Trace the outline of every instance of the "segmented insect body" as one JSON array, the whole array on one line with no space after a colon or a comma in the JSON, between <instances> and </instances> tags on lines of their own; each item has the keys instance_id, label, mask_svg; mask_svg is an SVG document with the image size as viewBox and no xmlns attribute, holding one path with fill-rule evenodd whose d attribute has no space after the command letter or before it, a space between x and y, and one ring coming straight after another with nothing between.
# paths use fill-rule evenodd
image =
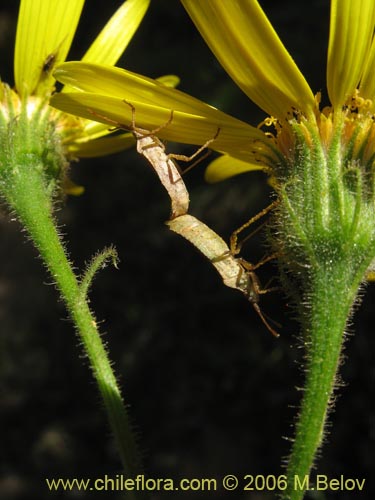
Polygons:
<instances>
[{"instance_id":1,"label":"segmented insect body","mask_svg":"<svg viewBox=\"0 0 375 500\"><path fill-rule=\"evenodd\" d=\"M140 128L135 125L135 108L131 103L124 101L132 109L132 122L130 127L110 119L93 111L91 113L121 129L130 130L136 139L138 153L145 157L155 171L171 199L171 218L166 223L171 230L182 236L194 245L204 256L208 258L220 275L225 285L229 287L240 291L248 299L267 328L274 336L279 337L278 333L271 327L259 308L259 295L268 291L261 288L257 277L253 270L262 264L254 266L243 259L236 257L240 250L240 245L237 244L238 234L272 208L273 203L232 234L230 248L221 237L201 221L187 213L189 206L189 195L177 164L174 160L190 161L203 151L209 144L215 140L220 131L219 126L214 137L210 139L191 156L166 154L165 146L155 134L170 124L173 118L173 110L168 121L163 125L152 131ZM270 260L274 256L270 256L262 262Z\"/></svg>"},{"instance_id":2,"label":"segmented insect body","mask_svg":"<svg viewBox=\"0 0 375 500\"><path fill-rule=\"evenodd\" d=\"M239 291L248 299L267 328L275 337L280 336L271 326L262 313L258 304L259 300L259 295L268 292L261 288L260 284L251 264L241 258L236 258L231 250L222 238L205 224L193 216L187 214L166 222L169 228L189 241L204 255L208 258L220 275L225 285Z\"/></svg>"},{"instance_id":3,"label":"segmented insect body","mask_svg":"<svg viewBox=\"0 0 375 500\"><path fill-rule=\"evenodd\" d=\"M142 131L142 129L137 129L132 131L137 141L137 151L146 158L153 168L169 195L171 200L171 213L170 218L173 219L187 213L189 206L189 195L185 185L180 174L178 167L173 159L169 157L165 150L164 144L155 136L151 135L147 135L147 131Z\"/></svg>"}]
</instances>

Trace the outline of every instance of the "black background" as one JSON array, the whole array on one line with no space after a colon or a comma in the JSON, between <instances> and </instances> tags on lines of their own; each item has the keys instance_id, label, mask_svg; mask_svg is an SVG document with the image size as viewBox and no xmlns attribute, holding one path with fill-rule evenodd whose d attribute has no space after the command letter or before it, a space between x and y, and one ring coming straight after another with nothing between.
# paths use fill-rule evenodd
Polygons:
<instances>
[{"instance_id":1,"label":"black background","mask_svg":"<svg viewBox=\"0 0 375 500\"><path fill-rule=\"evenodd\" d=\"M151 477L180 478L220 477L226 474L283 474L281 464L288 453L294 417L300 394L295 388L303 383L297 325L281 291L262 298L262 311L282 324L281 337L275 341L242 295L225 288L211 266L186 242L168 231L164 224L169 215L169 200L152 171L133 150L101 159L85 160L72 165L72 179L86 187L84 196L68 198L58 214L75 268L82 270L92 254L107 245L115 244L121 260L120 269L107 268L96 277L91 298L122 387L144 456L145 469ZM53 286L30 242L3 209L1 217L0 272L0 335L1 441L0 498L15 500L62 498L96 498L92 492L50 493L45 486L44 477L99 477L122 472L105 418L104 411L77 337ZM118 66L153 77L171 73L181 76L181 89L256 126L265 115L235 86L206 47L179 2L168 0L155 0ZM341 375L344 384L330 420L329 435L317 464L317 472L330 477L367 478L364 493L326 493L308 497L318 499L372 498L374 493L374 345L372 325L374 321L374 285L368 286L361 306L351 322ZM270 0L260 2L312 88L324 92L329 3L322 0L274 2ZM244 175L213 186L203 181L204 163L185 177L191 196L191 212L226 238L241 224L268 204L270 191L263 173ZM121 2L88 0L69 59L79 59L102 26ZM0 2L0 47L2 80L12 83L12 61L18 2ZM244 493L235 492L181 493L180 498L250 499L255 500L275 498L273 492ZM261 235L249 240L242 253L254 263L267 252ZM264 284L278 271L271 262L258 273ZM189 153L195 149L168 143L168 150ZM97 498L122 498L121 494L101 493ZM152 498L171 497L163 492Z\"/></svg>"}]
</instances>

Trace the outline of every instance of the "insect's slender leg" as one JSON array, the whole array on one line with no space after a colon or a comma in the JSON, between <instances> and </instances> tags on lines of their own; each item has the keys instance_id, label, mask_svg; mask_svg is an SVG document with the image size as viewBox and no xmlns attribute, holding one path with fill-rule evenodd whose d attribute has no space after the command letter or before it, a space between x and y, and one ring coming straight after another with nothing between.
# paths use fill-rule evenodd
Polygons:
<instances>
[{"instance_id":1,"label":"insect's slender leg","mask_svg":"<svg viewBox=\"0 0 375 500\"><path fill-rule=\"evenodd\" d=\"M136 112L135 108L133 104L125 100L122 101L129 106L131 110L132 115L131 124L127 125L115 120L92 109L88 108L88 110L92 115L97 117L113 125L117 129L121 129L129 131L137 134L142 137L146 137L155 135L161 130L168 126L172 122L173 118L174 111L171 110L170 116L166 122L153 130L147 130L136 126Z\"/></svg>"},{"instance_id":2,"label":"insect's slender leg","mask_svg":"<svg viewBox=\"0 0 375 500\"><path fill-rule=\"evenodd\" d=\"M279 252L275 252L275 253L265 257L255 264L251 263L245 259L241 257L237 257L237 259L241 264L247 271L254 271L265 264L266 263L277 258L280 254ZM221 255L215 258L214 260L217 261L223 260L225 258L229 255L231 255L235 256L231 250L228 250L228 251ZM256 232L260 230L261 226L251 233L251 237ZM239 247L240 249L242 245L241 241L241 245Z\"/></svg>"},{"instance_id":3,"label":"insect's slender leg","mask_svg":"<svg viewBox=\"0 0 375 500\"><path fill-rule=\"evenodd\" d=\"M271 333L274 337L278 338L280 335L275 329L271 327L271 326L261 311L260 307L259 307L258 303L253 302L252 304L255 310L259 316L263 323L266 327Z\"/></svg>"},{"instance_id":4,"label":"insect's slender leg","mask_svg":"<svg viewBox=\"0 0 375 500\"><path fill-rule=\"evenodd\" d=\"M196 166L205 159L211 154L211 152L209 149L208 151L186 168L182 170L180 167L181 175L184 175L194 168Z\"/></svg>"},{"instance_id":5,"label":"insect's slender leg","mask_svg":"<svg viewBox=\"0 0 375 500\"><path fill-rule=\"evenodd\" d=\"M132 127L121 123L108 117L108 116L102 114L90 108L87 108L88 112L94 116L111 124L115 127L114 128L113 130L122 129L130 131L132 131Z\"/></svg>"},{"instance_id":6,"label":"insect's slender leg","mask_svg":"<svg viewBox=\"0 0 375 500\"><path fill-rule=\"evenodd\" d=\"M279 202L276 200L266 207L264 209L254 216L239 228L235 230L232 234L230 238L230 247L232 255L237 255L240 251L243 243L252 236L254 232L243 240L243 242L239 244L238 241L238 236L241 232L247 228L262 217L264 216L276 206Z\"/></svg>"},{"instance_id":7,"label":"insect's slender leg","mask_svg":"<svg viewBox=\"0 0 375 500\"><path fill-rule=\"evenodd\" d=\"M251 284L252 289L254 290L256 295L260 295L280 290L280 287L268 287L268 285L264 288L261 287L257 278L254 272L255 270L267 262L279 256L278 252L271 255L263 259L255 265L249 262L242 258L237 258L241 265L246 271L248 275L252 277Z\"/></svg>"},{"instance_id":8,"label":"insect's slender leg","mask_svg":"<svg viewBox=\"0 0 375 500\"><path fill-rule=\"evenodd\" d=\"M267 288L267 287L263 289L260 289L258 292L259 295L266 294L271 292L280 291L280 287L273 287Z\"/></svg>"},{"instance_id":9,"label":"insect's slender leg","mask_svg":"<svg viewBox=\"0 0 375 500\"><path fill-rule=\"evenodd\" d=\"M243 259L238 259L241 265L241 270L238 275L237 280L239 285L243 271L247 274L248 281L246 293L247 298L252 305L264 324L274 337L279 337L279 333L270 325L265 316L262 312L260 308L258 303L259 295L272 291L272 289L263 290L260 285L259 281L255 273L246 269L243 265ZM276 323L279 327L281 326Z\"/></svg>"},{"instance_id":10,"label":"insect's slender leg","mask_svg":"<svg viewBox=\"0 0 375 500\"><path fill-rule=\"evenodd\" d=\"M186 162L190 162L205 150L207 149L210 144L216 140L220 132L220 127L218 127L216 132L214 136L206 141L203 145L198 148L193 154L189 156L180 154L176 154L172 153L167 156L171 159ZM191 165L182 171L182 174L185 174L210 154L209 150L208 152Z\"/></svg>"},{"instance_id":11,"label":"insect's slender leg","mask_svg":"<svg viewBox=\"0 0 375 500\"><path fill-rule=\"evenodd\" d=\"M234 255L239 254L244 244L256 234L261 230L264 225L264 222L257 227L253 231L240 241L238 243L238 236L239 232L235 237L235 242L233 242L233 247L231 251L236 253L232 254ZM230 245L232 248L232 244L233 232L230 239ZM238 229L240 230L241 229L242 227ZM237 229L235 232L238 231Z\"/></svg>"},{"instance_id":12,"label":"insect's slender leg","mask_svg":"<svg viewBox=\"0 0 375 500\"><path fill-rule=\"evenodd\" d=\"M253 269L252 264L248 262L243 259L237 259L243 268L246 271L249 278L249 288L255 292L254 295L256 296L279 290L279 287L268 287L268 285L273 278L271 278L265 288L261 286L258 278Z\"/></svg>"},{"instance_id":13,"label":"insect's slender leg","mask_svg":"<svg viewBox=\"0 0 375 500\"><path fill-rule=\"evenodd\" d=\"M259 295L268 293L276 291L280 291L281 288L278 286L271 287L269 286L274 279L274 276L269 279L265 286L261 288L259 286L258 293Z\"/></svg>"},{"instance_id":14,"label":"insect's slender leg","mask_svg":"<svg viewBox=\"0 0 375 500\"><path fill-rule=\"evenodd\" d=\"M259 263L253 264L251 263L242 258L239 258L243 267L249 271L254 271L265 264L266 263L277 258L280 254L279 252L275 252L275 253L265 257L258 262Z\"/></svg>"},{"instance_id":15,"label":"insect's slender leg","mask_svg":"<svg viewBox=\"0 0 375 500\"><path fill-rule=\"evenodd\" d=\"M152 130L147 130L136 126L136 118L135 120L136 111L134 105L128 101L124 99L123 102L128 105L131 109L132 115L131 130L137 133L143 134L142 135L142 137L152 136L155 135L162 130L170 125L173 120L174 112L174 110L171 110L170 115L167 121L163 124Z\"/></svg>"},{"instance_id":16,"label":"insect's slender leg","mask_svg":"<svg viewBox=\"0 0 375 500\"><path fill-rule=\"evenodd\" d=\"M125 100L122 101L129 106L131 110L132 115L131 128L133 131L136 130L135 119L135 109L134 105L129 102Z\"/></svg>"}]
</instances>

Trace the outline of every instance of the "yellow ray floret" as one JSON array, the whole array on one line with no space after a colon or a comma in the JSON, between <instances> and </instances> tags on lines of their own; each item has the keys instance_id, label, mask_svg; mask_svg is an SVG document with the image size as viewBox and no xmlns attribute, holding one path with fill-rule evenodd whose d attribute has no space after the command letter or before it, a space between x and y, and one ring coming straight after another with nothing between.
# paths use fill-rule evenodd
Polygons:
<instances>
[{"instance_id":1,"label":"yellow ray floret","mask_svg":"<svg viewBox=\"0 0 375 500\"><path fill-rule=\"evenodd\" d=\"M115 136L100 137L97 139L92 139L91 137L86 141L77 141L68 147L69 152L74 156L88 158L105 156L111 154L116 153L135 146L135 139L131 133L123 133Z\"/></svg>"},{"instance_id":2,"label":"yellow ray floret","mask_svg":"<svg viewBox=\"0 0 375 500\"><path fill-rule=\"evenodd\" d=\"M55 64L64 61L69 50L82 10L84 0L22 0L18 20L15 50L14 68L16 88L21 96L29 95L34 93L42 95L48 88L52 88L54 80L50 72L50 67Z\"/></svg>"},{"instance_id":3,"label":"yellow ray floret","mask_svg":"<svg viewBox=\"0 0 375 500\"><path fill-rule=\"evenodd\" d=\"M330 99L334 108L340 108L353 94L361 78L369 52L374 31L375 15L375 0L332 0L331 5L330 32L328 51L327 74L327 86Z\"/></svg>"},{"instance_id":4,"label":"yellow ray floret","mask_svg":"<svg viewBox=\"0 0 375 500\"><path fill-rule=\"evenodd\" d=\"M123 149L127 149L134 146L135 142L132 133L117 135L114 137L103 138L111 131L108 126L108 122L102 123L90 120L82 120L84 127L83 135L82 139L77 141L69 147L69 151L77 155L86 157L101 156L118 152ZM157 78L157 81L167 86L173 87L177 85L180 81L178 77L174 75L167 75ZM72 86L65 86L64 89L72 90ZM103 151L99 150L102 145ZM91 148L90 141L93 141Z\"/></svg>"},{"instance_id":5,"label":"yellow ray floret","mask_svg":"<svg viewBox=\"0 0 375 500\"><path fill-rule=\"evenodd\" d=\"M130 127L132 118L131 109L124 101L130 102L136 109L136 126L151 130L160 128L158 135L163 138L184 143L203 144L214 136L220 130L216 140L212 144L212 148L229 153L236 157L248 159L252 141L264 141L264 135L260 130L230 116L180 91L165 86L157 81L117 68L72 62L61 65L55 72L55 77L60 81L76 88L82 92L55 94L50 101L52 105L67 112L113 125L115 121Z\"/></svg>"},{"instance_id":6,"label":"yellow ray floret","mask_svg":"<svg viewBox=\"0 0 375 500\"><path fill-rule=\"evenodd\" d=\"M127 0L116 12L108 22L86 53L83 57L81 61L100 63L111 65L116 63L129 43L137 29L145 14L151 0Z\"/></svg>"},{"instance_id":7,"label":"yellow ray floret","mask_svg":"<svg viewBox=\"0 0 375 500\"><path fill-rule=\"evenodd\" d=\"M199 2L195 0L183 0L181 1L209 46L228 73L248 97L269 114L282 120L294 107L309 116L314 107L314 97L306 81L282 43L256 0L205 0Z\"/></svg>"},{"instance_id":8,"label":"yellow ray floret","mask_svg":"<svg viewBox=\"0 0 375 500\"><path fill-rule=\"evenodd\" d=\"M231 117L223 118L223 113L218 112L218 116L212 116L212 110L209 116L201 115L179 111L175 106L168 108L148 104L128 98L125 91L125 100L91 93L79 93L75 92L57 94L51 98L51 105L66 112L106 123L110 127L116 126L129 130L132 126L132 111L127 101L135 108L136 127L156 132L161 138L177 142L200 145L217 136L210 148L229 153L237 157L249 158L249 151L252 141L259 140L259 135L264 142L264 134L252 127Z\"/></svg>"},{"instance_id":9,"label":"yellow ray floret","mask_svg":"<svg viewBox=\"0 0 375 500\"><path fill-rule=\"evenodd\" d=\"M360 94L363 98L368 99L374 102L375 100L375 74L374 70L375 66L375 38L373 38L372 44L366 62L360 85Z\"/></svg>"},{"instance_id":10,"label":"yellow ray floret","mask_svg":"<svg viewBox=\"0 0 375 500\"><path fill-rule=\"evenodd\" d=\"M206 170L205 175L205 179L209 182L218 182L237 175L247 172L259 170L265 170L265 166L258 163L252 163L239 160L228 155L223 155L212 161Z\"/></svg>"}]
</instances>

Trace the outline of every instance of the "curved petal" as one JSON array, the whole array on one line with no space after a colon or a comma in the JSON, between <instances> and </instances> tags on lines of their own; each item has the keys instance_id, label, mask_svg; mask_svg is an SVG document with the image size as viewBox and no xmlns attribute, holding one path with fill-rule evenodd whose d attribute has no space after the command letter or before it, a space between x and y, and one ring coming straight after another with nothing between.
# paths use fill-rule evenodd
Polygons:
<instances>
[{"instance_id":1,"label":"curved petal","mask_svg":"<svg viewBox=\"0 0 375 500\"><path fill-rule=\"evenodd\" d=\"M22 0L19 14L15 47L15 54L14 67L16 88L21 95L36 93L41 95L48 87L52 88L54 80L51 74L53 67L65 59L69 49L83 8L84 0Z\"/></svg>"},{"instance_id":2,"label":"curved petal","mask_svg":"<svg viewBox=\"0 0 375 500\"><path fill-rule=\"evenodd\" d=\"M172 87L173 88L177 87L180 83L180 79L178 76L174 75L164 75L155 79L157 80L157 81L168 87Z\"/></svg>"},{"instance_id":3,"label":"curved petal","mask_svg":"<svg viewBox=\"0 0 375 500\"><path fill-rule=\"evenodd\" d=\"M217 128L224 124L234 130L238 130L239 138L244 137L248 140L255 139L262 140L265 136L260 130L232 117L221 111L189 95L174 88L169 87L158 81L120 68L77 62L69 62L61 65L54 73L55 78L61 82L69 85L80 91L99 94L102 98L106 96L113 99L115 103L121 102L120 110L116 112L116 120L124 114L123 100L134 101L145 106L149 105L151 112L160 108L161 113L156 113L157 119L162 120L151 126L155 128L168 118L172 110L176 112L180 112L189 116L196 116L200 120L210 121ZM50 102L57 107L61 95L54 95ZM146 123L140 122L140 116L137 116L138 125L146 128L150 125L150 121L146 119ZM168 129L178 129L172 123ZM125 106L130 117L129 107ZM92 118L92 115L87 116L87 111L85 116Z\"/></svg>"},{"instance_id":4,"label":"curved petal","mask_svg":"<svg viewBox=\"0 0 375 500\"><path fill-rule=\"evenodd\" d=\"M85 190L83 186L80 186L76 184L68 177L66 177L63 182L63 191L67 194L74 196L80 196L84 191Z\"/></svg>"},{"instance_id":5,"label":"curved petal","mask_svg":"<svg viewBox=\"0 0 375 500\"><path fill-rule=\"evenodd\" d=\"M132 38L144 16L150 4L150 0L126 0L110 19L83 57L81 61L112 65L116 64Z\"/></svg>"},{"instance_id":6,"label":"curved petal","mask_svg":"<svg viewBox=\"0 0 375 500\"><path fill-rule=\"evenodd\" d=\"M364 69L365 62L369 51L374 29L375 17L375 0L332 0L331 5L330 33L328 49L327 74L327 81L328 93L333 107L341 107L353 94L359 82Z\"/></svg>"},{"instance_id":7,"label":"curved petal","mask_svg":"<svg viewBox=\"0 0 375 500\"><path fill-rule=\"evenodd\" d=\"M252 171L263 170L267 170L267 168L257 163L249 163L227 155L224 155L217 158L211 162L207 168L205 174L205 180L211 183L218 182L237 175L247 172Z\"/></svg>"},{"instance_id":8,"label":"curved petal","mask_svg":"<svg viewBox=\"0 0 375 500\"><path fill-rule=\"evenodd\" d=\"M281 119L293 108L300 110L309 115L315 107L313 95L306 81L282 43L256 0L181 0L184 6L209 46L224 68L241 89L259 106L269 114Z\"/></svg>"},{"instance_id":9,"label":"curved petal","mask_svg":"<svg viewBox=\"0 0 375 500\"><path fill-rule=\"evenodd\" d=\"M178 142L201 145L216 137L209 148L231 153L233 156L249 158L252 142L263 142L267 140L265 136L261 131L223 113L193 98L190 98L197 111L187 105L189 96L176 90L157 85L155 94L149 94L148 99L143 100L140 94L137 101L134 97L134 91L125 86L121 98L82 92L65 93L55 94L50 100L51 105L66 112L128 130L132 129L133 125L132 121L134 116L135 126L150 131L165 139ZM173 93L178 92L177 97L182 96L182 103L177 99L173 102L172 95L164 100L164 88ZM149 103L150 100L161 104L157 106ZM163 90L159 97L157 92L159 88Z\"/></svg>"},{"instance_id":10,"label":"curved petal","mask_svg":"<svg viewBox=\"0 0 375 500\"><path fill-rule=\"evenodd\" d=\"M362 76L360 86L360 94L363 98L367 99L371 99L373 102L373 110L375 105L375 43L375 36L372 41L372 45L367 58L363 75Z\"/></svg>"},{"instance_id":11,"label":"curved petal","mask_svg":"<svg viewBox=\"0 0 375 500\"><path fill-rule=\"evenodd\" d=\"M69 152L74 156L87 158L104 156L122 151L135 146L135 139L131 133L124 133L111 137L103 137L98 139L92 140L90 138L86 141L72 143L68 147Z\"/></svg>"},{"instance_id":12,"label":"curved petal","mask_svg":"<svg viewBox=\"0 0 375 500\"><path fill-rule=\"evenodd\" d=\"M201 114L216 120L221 116L223 120L230 119L238 123L248 126L211 106L180 91L165 85L156 80L116 67L77 62L68 62L59 66L54 73L54 77L61 82L83 92L90 92L122 99L141 101L153 105L160 104L161 107L168 108L194 114Z\"/></svg>"},{"instance_id":13,"label":"curved petal","mask_svg":"<svg viewBox=\"0 0 375 500\"><path fill-rule=\"evenodd\" d=\"M107 127L104 123L94 122L90 120L85 120L83 127L83 134L85 139L88 135L92 139L99 138L97 137L101 137L104 135L108 135L108 125Z\"/></svg>"}]
</instances>

